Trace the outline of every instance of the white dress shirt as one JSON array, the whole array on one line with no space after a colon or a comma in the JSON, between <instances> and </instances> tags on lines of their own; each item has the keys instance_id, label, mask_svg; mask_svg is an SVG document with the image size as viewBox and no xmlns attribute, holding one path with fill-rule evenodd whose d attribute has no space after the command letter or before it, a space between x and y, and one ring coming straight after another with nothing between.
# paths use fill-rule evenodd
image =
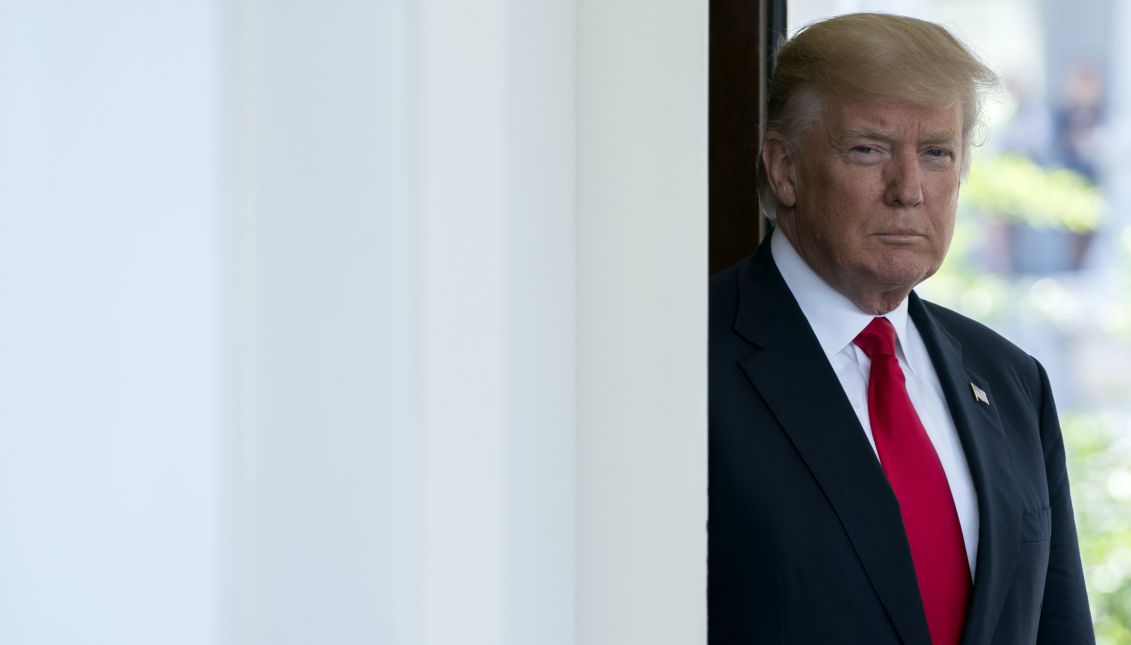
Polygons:
<instances>
[{"instance_id":1,"label":"white dress shirt","mask_svg":"<svg viewBox=\"0 0 1131 645\"><path fill-rule=\"evenodd\" d=\"M867 388L871 360L853 341L874 317L855 306L851 301L824 282L798 254L784 234L776 228L772 234L771 248L774 259L787 285L799 304L840 382L875 453L875 444L868 415ZM908 394L941 462L954 500L964 539L970 570L973 577L978 543L979 516L975 491L966 459L937 375L919 331L908 316L908 304L905 298L896 309L885 315L897 332L896 356L905 376Z\"/></svg>"}]
</instances>

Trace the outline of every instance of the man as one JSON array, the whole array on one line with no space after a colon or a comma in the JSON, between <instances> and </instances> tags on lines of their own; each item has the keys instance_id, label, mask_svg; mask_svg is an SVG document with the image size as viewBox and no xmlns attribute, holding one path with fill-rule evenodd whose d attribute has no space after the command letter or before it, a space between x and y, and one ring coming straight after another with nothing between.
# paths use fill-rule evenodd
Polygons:
<instances>
[{"instance_id":1,"label":"man","mask_svg":"<svg viewBox=\"0 0 1131 645\"><path fill-rule=\"evenodd\" d=\"M981 94L997 82L993 74L943 28L928 22L886 15L856 14L813 24L781 47L770 91L768 125L759 160L764 193L775 204L777 228L753 257L711 278L710 327L709 638L712 645L786 643L1074 645L1094 642L1069 495L1062 438L1046 373L1035 359L976 322L918 298L911 289L938 270L952 238L960 182L966 167Z\"/></svg>"}]
</instances>

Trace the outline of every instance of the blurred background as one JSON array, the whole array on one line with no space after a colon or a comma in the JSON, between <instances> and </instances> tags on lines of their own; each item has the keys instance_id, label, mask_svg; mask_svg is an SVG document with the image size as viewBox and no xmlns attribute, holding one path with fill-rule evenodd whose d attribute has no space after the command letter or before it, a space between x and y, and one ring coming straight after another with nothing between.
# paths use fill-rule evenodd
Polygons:
<instances>
[{"instance_id":1,"label":"blurred background","mask_svg":"<svg viewBox=\"0 0 1131 645\"><path fill-rule=\"evenodd\" d=\"M975 50L1003 77L1004 95L987 109L987 124L964 187L954 244L943 269L918 289L921 294L990 325L1039 358L1049 371L1063 425L1082 551L1098 641L1111 644L1131 644L1131 156L1131 42L1131 4L1114 0L1063 1L1059 0L891 0L851 1L791 0L787 6L790 32L820 17L855 11L882 11L915 16L944 24Z\"/></svg>"}]
</instances>

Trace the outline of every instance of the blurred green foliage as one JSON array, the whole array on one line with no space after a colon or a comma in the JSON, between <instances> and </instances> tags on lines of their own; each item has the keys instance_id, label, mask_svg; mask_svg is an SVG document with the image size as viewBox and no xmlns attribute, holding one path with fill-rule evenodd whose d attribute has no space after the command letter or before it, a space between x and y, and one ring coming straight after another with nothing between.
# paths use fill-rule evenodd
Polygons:
<instances>
[{"instance_id":1,"label":"blurred green foliage","mask_svg":"<svg viewBox=\"0 0 1131 645\"><path fill-rule=\"evenodd\" d=\"M974 163L964 184L962 197L977 208L995 216L1025 222L1035 227L1064 228L1076 232L1093 231L1098 226L1105 211L1105 201L1096 187L1080 174L1064 168L1044 168L1027 158L1019 155L1004 154L980 157Z\"/></svg>"},{"instance_id":2,"label":"blurred green foliage","mask_svg":"<svg viewBox=\"0 0 1131 645\"><path fill-rule=\"evenodd\" d=\"M1127 415L1093 414L1062 414L1062 425L1066 442L1079 538L1098 640L1112 645L1131 645L1131 444L1127 440Z\"/></svg>"}]
</instances>

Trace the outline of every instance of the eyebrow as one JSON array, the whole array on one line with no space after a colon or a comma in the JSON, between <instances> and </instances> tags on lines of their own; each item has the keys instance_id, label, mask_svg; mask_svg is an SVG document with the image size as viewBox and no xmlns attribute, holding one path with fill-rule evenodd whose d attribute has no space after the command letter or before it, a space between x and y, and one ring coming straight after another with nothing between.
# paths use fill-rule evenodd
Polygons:
<instances>
[{"instance_id":1,"label":"eyebrow","mask_svg":"<svg viewBox=\"0 0 1131 645\"><path fill-rule=\"evenodd\" d=\"M838 140L843 142L849 139L859 138L872 139L887 142L893 142L897 137L889 131L884 131L868 128L855 128L844 131ZM928 145L950 143L957 139L956 133L945 131L929 133L920 139L919 143Z\"/></svg>"}]
</instances>

